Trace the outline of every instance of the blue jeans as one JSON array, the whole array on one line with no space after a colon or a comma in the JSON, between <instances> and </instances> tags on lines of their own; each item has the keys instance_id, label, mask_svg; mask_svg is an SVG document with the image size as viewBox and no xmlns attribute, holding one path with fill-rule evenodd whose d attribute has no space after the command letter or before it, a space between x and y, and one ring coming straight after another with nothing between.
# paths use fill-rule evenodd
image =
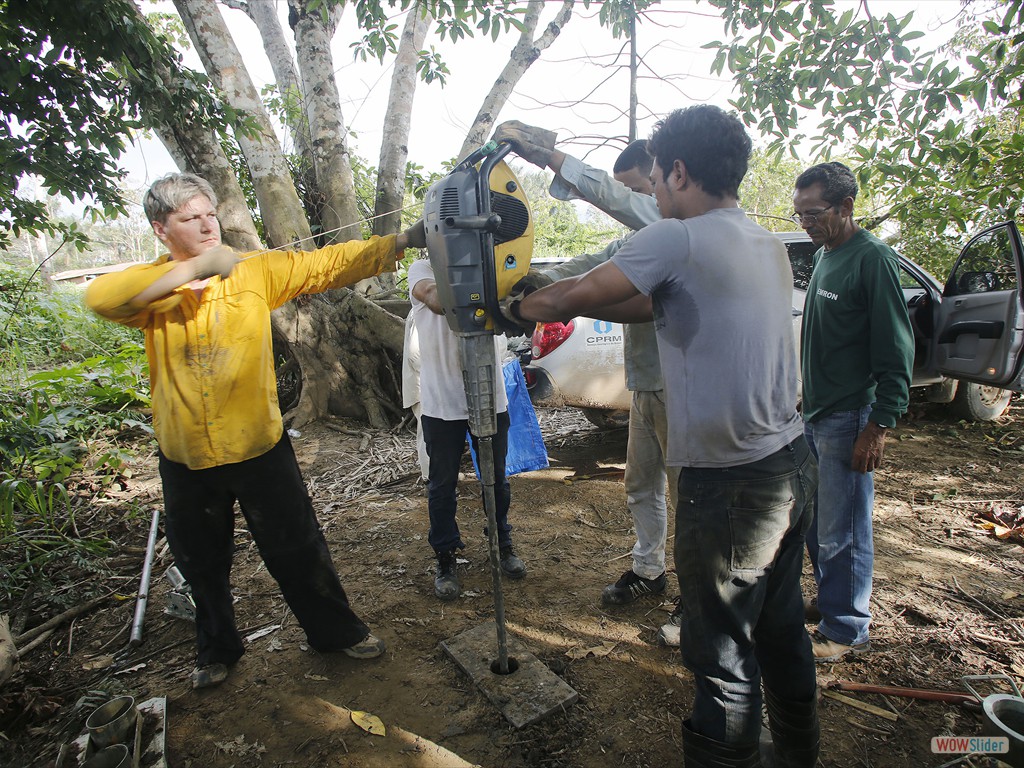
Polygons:
<instances>
[{"instance_id":1,"label":"blue jeans","mask_svg":"<svg viewBox=\"0 0 1024 768\"><path fill-rule=\"evenodd\" d=\"M428 507L430 523L428 540L437 555L464 548L456 518L458 474L465 450L468 420L444 420L424 415L420 419L429 462ZM511 545L510 526L507 519L510 502L510 485L505 475L508 433L510 423L508 412L497 413L497 431L492 439L494 466L494 486L499 547ZM478 438L470 435L474 450L479 454ZM484 519L486 535L486 515Z\"/></svg>"},{"instance_id":2,"label":"blue jeans","mask_svg":"<svg viewBox=\"0 0 1024 768\"><path fill-rule=\"evenodd\" d=\"M819 465L820 478L815 501L815 520L808 534L807 547L818 589L818 607L822 615L818 630L831 640L848 646L868 641L873 568L872 516L874 496L873 473L859 473L850 468L854 442L867 423L872 407L866 406L857 410L834 413L805 425L805 435Z\"/></svg>"},{"instance_id":3,"label":"blue jeans","mask_svg":"<svg viewBox=\"0 0 1024 768\"><path fill-rule=\"evenodd\" d=\"M757 740L761 727L761 681L779 700L812 702L816 688L814 662L804 622L800 583L805 535L812 518L812 502L817 476L814 460L802 435L789 445L758 462L724 469L682 468L679 479L679 500L676 512L675 559L681 598L681 649L684 665L694 674L696 691L690 726L696 733L719 742L745 745Z\"/></svg>"}]
</instances>

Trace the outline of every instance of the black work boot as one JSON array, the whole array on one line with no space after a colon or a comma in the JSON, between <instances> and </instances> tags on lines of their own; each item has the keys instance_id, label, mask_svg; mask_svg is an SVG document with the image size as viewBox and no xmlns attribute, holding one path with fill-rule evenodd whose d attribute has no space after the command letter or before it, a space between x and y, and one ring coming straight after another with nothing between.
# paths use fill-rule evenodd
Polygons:
<instances>
[{"instance_id":1,"label":"black work boot","mask_svg":"<svg viewBox=\"0 0 1024 768\"><path fill-rule=\"evenodd\" d=\"M437 566L434 584L436 597L444 601L456 600L460 594L460 587L457 574L457 566L456 551L444 553L437 553Z\"/></svg>"},{"instance_id":2,"label":"black work boot","mask_svg":"<svg viewBox=\"0 0 1024 768\"><path fill-rule=\"evenodd\" d=\"M812 697L808 702L784 700L774 695L766 688L764 694L774 749L774 768L814 768L817 762L820 744L820 730L816 697Z\"/></svg>"},{"instance_id":3,"label":"black work boot","mask_svg":"<svg viewBox=\"0 0 1024 768\"><path fill-rule=\"evenodd\" d=\"M667 581L665 572L651 580L640 576L631 569L626 572L613 584L606 586L602 593L602 605L623 605L631 603L642 597L649 595L655 595L664 592Z\"/></svg>"},{"instance_id":4,"label":"black work boot","mask_svg":"<svg viewBox=\"0 0 1024 768\"><path fill-rule=\"evenodd\" d=\"M527 569L523 561L518 556L514 550L513 546L510 544L500 547L499 553L500 570L509 578L517 580L525 577L527 573Z\"/></svg>"},{"instance_id":5,"label":"black work boot","mask_svg":"<svg viewBox=\"0 0 1024 768\"><path fill-rule=\"evenodd\" d=\"M690 720L685 720L682 727L684 764L684 768L760 768L758 741L742 744L733 744L716 741L698 734L690 729Z\"/></svg>"}]
</instances>

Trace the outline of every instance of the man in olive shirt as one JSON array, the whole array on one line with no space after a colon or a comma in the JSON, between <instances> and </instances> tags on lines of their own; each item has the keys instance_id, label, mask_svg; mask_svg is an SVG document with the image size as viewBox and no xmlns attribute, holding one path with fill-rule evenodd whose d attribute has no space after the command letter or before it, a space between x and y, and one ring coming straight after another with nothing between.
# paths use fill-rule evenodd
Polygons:
<instances>
[{"instance_id":1,"label":"man in olive shirt","mask_svg":"<svg viewBox=\"0 0 1024 768\"><path fill-rule=\"evenodd\" d=\"M339 244L308 252L265 251L242 257L222 245L214 192L206 180L191 174L172 174L154 182L143 205L156 235L170 252L152 263L96 278L87 289L86 304L104 318L143 330L150 370L154 429L157 437L168 541L177 565L191 587L196 606L197 660L191 679L195 689L220 684L244 651L234 619L229 579L233 548L234 504L238 502L261 556L316 651L340 651L359 660L381 656L385 646L353 612L335 569L283 424L277 397L271 338L270 312L299 295L341 287L395 268L406 246L425 246L422 226L415 226L400 235Z\"/></svg>"},{"instance_id":2,"label":"man in olive shirt","mask_svg":"<svg viewBox=\"0 0 1024 768\"><path fill-rule=\"evenodd\" d=\"M815 165L800 175L795 184L794 218L821 249L816 255L803 313L801 359L803 415L806 437L819 462L819 483L816 496L814 523L808 532L807 545L818 587L817 608L821 617L812 643L816 661L833 661L868 650L873 562L872 518L873 506L873 471L881 465L886 432L907 409L915 343L900 282L898 257L891 248L855 223L852 213L858 188L852 172L840 162Z\"/></svg>"}]
</instances>

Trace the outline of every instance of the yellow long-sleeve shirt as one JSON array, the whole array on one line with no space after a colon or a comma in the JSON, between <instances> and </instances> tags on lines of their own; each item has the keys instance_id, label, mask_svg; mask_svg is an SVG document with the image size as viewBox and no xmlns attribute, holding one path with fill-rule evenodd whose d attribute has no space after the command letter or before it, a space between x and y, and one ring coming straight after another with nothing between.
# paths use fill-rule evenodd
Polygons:
<instances>
[{"instance_id":1,"label":"yellow long-sleeve shirt","mask_svg":"<svg viewBox=\"0 0 1024 768\"><path fill-rule=\"evenodd\" d=\"M308 252L268 252L241 259L228 278L212 277L199 299L187 285L140 309L130 301L176 264L165 255L155 262L95 278L86 290L86 305L102 317L122 324L143 329L150 372L154 427L161 451L167 458L196 470L235 463L262 455L278 442L284 430L276 393L270 313L298 295L341 287L395 268L395 235L339 244Z\"/></svg>"}]
</instances>

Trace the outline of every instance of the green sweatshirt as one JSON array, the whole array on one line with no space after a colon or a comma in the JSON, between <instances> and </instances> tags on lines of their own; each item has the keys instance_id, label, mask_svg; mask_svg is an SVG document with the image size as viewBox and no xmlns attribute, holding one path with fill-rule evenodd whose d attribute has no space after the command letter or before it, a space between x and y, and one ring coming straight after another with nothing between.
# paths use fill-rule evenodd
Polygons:
<instances>
[{"instance_id":1,"label":"green sweatshirt","mask_svg":"<svg viewBox=\"0 0 1024 768\"><path fill-rule=\"evenodd\" d=\"M873 403L870 420L883 427L894 427L897 417L907 410L914 354L914 338L903 293L900 286L898 258L892 249L872 234L861 228L843 245L831 251L819 250L815 256L814 267L807 293L802 324L801 355L803 418L810 423L835 412L854 410Z\"/></svg>"}]
</instances>

